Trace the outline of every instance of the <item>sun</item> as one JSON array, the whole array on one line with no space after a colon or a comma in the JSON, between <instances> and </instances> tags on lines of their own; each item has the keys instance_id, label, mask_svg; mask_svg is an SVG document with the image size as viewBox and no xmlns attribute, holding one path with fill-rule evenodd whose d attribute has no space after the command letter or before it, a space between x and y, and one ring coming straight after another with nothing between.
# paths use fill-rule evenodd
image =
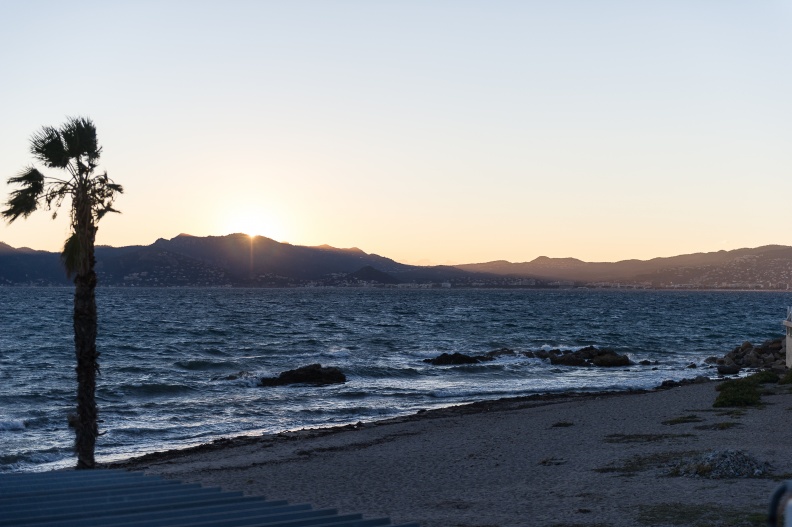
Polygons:
<instances>
[{"instance_id":1,"label":"sun","mask_svg":"<svg viewBox=\"0 0 792 527\"><path fill-rule=\"evenodd\" d=\"M248 211L240 211L229 215L224 230L224 234L241 233L245 234L252 238L258 236L262 236L280 241L284 239L284 232L279 221L268 215L263 211L250 210Z\"/></svg>"}]
</instances>

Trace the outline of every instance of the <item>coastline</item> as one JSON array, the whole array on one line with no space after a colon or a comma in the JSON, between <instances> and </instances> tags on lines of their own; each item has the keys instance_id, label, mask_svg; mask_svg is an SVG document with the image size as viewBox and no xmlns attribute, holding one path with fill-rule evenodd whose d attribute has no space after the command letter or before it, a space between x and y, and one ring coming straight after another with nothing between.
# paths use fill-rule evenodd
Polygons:
<instances>
[{"instance_id":1,"label":"coastline","mask_svg":"<svg viewBox=\"0 0 792 527\"><path fill-rule=\"evenodd\" d=\"M154 453L110 465L252 494L390 517L395 522L417 521L424 527L457 526L580 525L758 525L773 490L792 472L792 430L786 425L792 411L792 395L786 386L767 386L762 407L742 409L714 408L715 381L664 389L592 393L568 393L484 401L366 423L218 440L198 447ZM693 461L712 451L740 451L770 466L770 472L759 477L719 479L667 475L680 460Z\"/></svg>"}]
</instances>

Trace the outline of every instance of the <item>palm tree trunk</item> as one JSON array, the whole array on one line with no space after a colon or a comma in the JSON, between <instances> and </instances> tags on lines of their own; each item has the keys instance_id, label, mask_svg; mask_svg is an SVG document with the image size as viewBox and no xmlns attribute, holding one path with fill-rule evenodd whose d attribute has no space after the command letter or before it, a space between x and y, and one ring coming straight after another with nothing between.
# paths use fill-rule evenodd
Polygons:
<instances>
[{"instance_id":1,"label":"palm tree trunk","mask_svg":"<svg viewBox=\"0 0 792 527\"><path fill-rule=\"evenodd\" d=\"M98 435L98 411L95 397L97 376L99 371L98 354L96 347L97 325L97 311L95 297L95 289L97 281L95 270L94 243L96 230L90 215L90 209L80 210L85 202L80 199L77 208L77 217L76 234L79 240L80 250L80 264L75 277L74 313L73 318L75 348L77 363L76 369L77 377L77 414L75 446L77 457L77 469L88 469L96 467L94 455L96 439Z\"/></svg>"}]
</instances>

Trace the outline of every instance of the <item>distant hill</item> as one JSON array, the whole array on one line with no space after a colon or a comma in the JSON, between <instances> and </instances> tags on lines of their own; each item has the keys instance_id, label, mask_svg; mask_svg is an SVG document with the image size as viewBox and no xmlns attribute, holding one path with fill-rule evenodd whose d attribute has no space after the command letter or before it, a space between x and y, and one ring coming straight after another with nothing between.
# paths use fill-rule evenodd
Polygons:
<instances>
[{"instance_id":1,"label":"distant hill","mask_svg":"<svg viewBox=\"0 0 792 527\"><path fill-rule=\"evenodd\" d=\"M476 280L478 274L447 267L420 267L403 264L375 254L369 254L358 248L341 249L325 245L314 247L296 246L259 236L252 238L244 234L202 237L182 234L171 239L160 239L148 246L111 247L101 246L96 247L97 271L100 286L239 286L376 285L407 284L418 281L441 281L453 279L459 284ZM69 285L57 253L16 249L0 242L0 285Z\"/></svg>"},{"instance_id":2,"label":"distant hill","mask_svg":"<svg viewBox=\"0 0 792 527\"><path fill-rule=\"evenodd\" d=\"M577 259L540 257L530 262L516 263L501 261L453 266L412 266L356 248L341 249L325 245L313 247L290 245L259 236L252 238L243 234L201 237L182 234L171 239L160 239L148 246L96 247L97 272L101 286L220 286L267 287L376 285L397 287L446 283L455 287L622 287L752 289L792 289L792 247L775 245L756 248L693 254L647 260L627 260L611 263L582 261ZM0 285L69 285L58 254L26 248L14 248L0 241Z\"/></svg>"},{"instance_id":3,"label":"distant hill","mask_svg":"<svg viewBox=\"0 0 792 527\"><path fill-rule=\"evenodd\" d=\"M512 263L505 261L460 265L456 266L466 271L513 277L526 277L545 280L573 282L579 285L614 285L618 283L651 287L665 287L783 289L788 285L792 289L792 246L769 245L757 248L692 254L646 260L626 260L612 263L598 262L586 262L572 258L550 258L542 256L530 262Z\"/></svg>"}]
</instances>

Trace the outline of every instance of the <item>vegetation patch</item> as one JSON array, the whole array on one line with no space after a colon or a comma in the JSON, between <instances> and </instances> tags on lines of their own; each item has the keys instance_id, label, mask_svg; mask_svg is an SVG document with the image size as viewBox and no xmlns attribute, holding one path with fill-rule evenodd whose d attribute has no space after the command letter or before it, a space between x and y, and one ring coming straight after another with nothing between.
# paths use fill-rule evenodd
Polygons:
<instances>
[{"instance_id":1,"label":"vegetation patch","mask_svg":"<svg viewBox=\"0 0 792 527\"><path fill-rule=\"evenodd\" d=\"M719 393L714 402L712 407L736 407L757 406L761 404L761 398L759 388L759 384L750 380L750 376L743 379L724 381L715 388Z\"/></svg>"},{"instance_id":2,"label":"vegetation patch","mask_svg":"<svg viewBox=\"0 0 792 527\"><path fill-rule=\"evenodd\" d=\"M758 384L762 384L777 383L781 380L778 374L770 370L762 370L743 379L745 381L753 382Z\"/></svg>"},{"instance_id":3,"label":"vegetation patch","mask_svg":"<svg viewBox=\"0 0 792 527\"><path fill-rule=\"evenodd\" d=\"M778 382L778 384L782 384L784 385L788 384L792 384L792 368L785 373L785 374Z\"/></svg>"},{"instance_id":4,"label":"vegetation patch","mask_svg":"<svg viewBox=\"0 0 792 527\"><path fill-rule=\"evenodd\" d=\"M690 414L688 415L682 416L668 420L662 422L662 424L667 425L673 425L689 423L700 422L704 420L698 416L694 414Z\"/></svg>"},{"instance_id":5,"label":"vegetation patch","mask_svg":"<svg viewBox=\"0 0 792 527\"><path fill-rule=\"evenodd\" d=\"M610 465L605 467L594 469L596 473L615 473L622 476L632 476L639 472L663 468L682 459L692 457L700 454L700 452L692 451L687 451L683 452L666 452L634 456L623 463L619 465Z\"/></svg>"},{"instance_id":6,"label":"vegetation patch","mask_svg":"<svg viewBox=\"0 0 792 527\"><path fill-rule=\"evenodd\" d=\"M717 411L715 415L721 417L739 418L746 414L744 409L729 409L727 410Z\"/></svg>"},{"instance_id":7,"label":"vegetation patch","mask_svg":"<svg viewBox=\"0 0 792 527\"><path fill-rule=\"evenodd\" d=\"M696 527L764 527L767 521L766 514L763 509L743 509L725 508L721 505L706 504L694 505L679 503L664 503L666 504L644 505L639 506L638 522L643 525L682 525Z\"/></svg>"},{"instance_id":8,"label":"vegetation patch","mask_svg":"<svg viewBox=\"0 0 792 527\"><path fill-rule=\"evenodd\" d=\"M694 427L694 429L699 430L726 430L732 428L742 426L738 423L733 421L728 421L706 425L702 425Z\"/></svg>"},{"instance_id":9,"label":"vegetation patch","mask_svg":"<svg viewBox=\"0 0 792 527\"><path fill-rule=\"evenodd\" d=\"M611 434L605 437L605 442L610 443L646 443L663 441L671 439L678 439L690 437L695 437L695 434L686 433L682 434Z\"/></svg>"}]
</instances>

